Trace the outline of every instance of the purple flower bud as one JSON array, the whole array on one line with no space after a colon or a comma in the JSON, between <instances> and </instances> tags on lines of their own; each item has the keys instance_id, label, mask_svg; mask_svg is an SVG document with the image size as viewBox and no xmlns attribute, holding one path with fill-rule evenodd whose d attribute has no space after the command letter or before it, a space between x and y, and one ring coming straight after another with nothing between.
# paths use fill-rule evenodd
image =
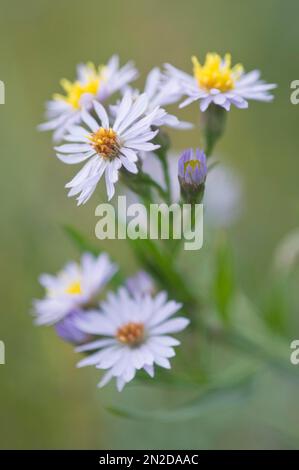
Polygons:
<instances>
[{"instance_id":1,"label":"purple flower bud","mask_svg":"<svg viewBox=\"0 0 299 470\"><path fill-rule=\"evenodd\" d=\"M60 337L66 341L71 342L77 344L81 344L86 342L90 338L87 334L79 330L75 323L77 318L84 317L84 312L80 311L74 311L70 313L64 318L60 321L54 325L56 332Z\"/></svg>"},{"instance_id":2,"label":"purple flower bud","mask_svg":"<svg viewBox=\"0 0 299 470\"><path fill-rule=\"evenodd\" d=\"M201 150L197 148L195 151L195 156L193 149L191 148L184 151L179 159L178 166L178 176L181 187L182 193L185 195L193 195L197 194L204 185L207 174L207 166L205 153Z\"/></svg>"}]
</instances>

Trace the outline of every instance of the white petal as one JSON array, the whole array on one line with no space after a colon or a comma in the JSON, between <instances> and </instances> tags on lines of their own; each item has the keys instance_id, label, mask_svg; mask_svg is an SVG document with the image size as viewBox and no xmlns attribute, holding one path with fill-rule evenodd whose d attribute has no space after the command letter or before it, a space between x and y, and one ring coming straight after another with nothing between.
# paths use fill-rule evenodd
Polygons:
<instances>
[{"instance_id":1,"label":"white petal","mask_svg":"<svg viewBox=\"0 0 299 470\"><path fill-rule=\"evenodd\" d=\"M94 341L77 347L75 349L76 352L81 352L98 349L101 348L115 344L116 340L114 339L102 339Z\"/></svg>"},{"instance_id":2,"label":"white petal","mask_svg":"<svg viewBox=\"0 0 299 470\"><path fill-rule=\"evenodd\" d=\"M180 344L180 341L172 337L163 335L164 336L153 336L152 338L156 343L167 346L176 346Z\"/></svg>"},{"instance_id":3,"label":"white petal","mask_svg":"<svg viewBox=\"0 0 299 470\"><path fill-rule=\"evenodd\" d=\"M116 382L117 386L117 390L120 392L122 391L126 383L124 379L120 377L117 377Z\"/></svg>"},{"instance_id":4,"label":"white petal","mask_svg":"<svg viewBox=\"0 0 299 470\"><path fill-rule=\"evenodd\" d=\"M165 333L167 334L170 333L175 333L180 331L186 328L186 327L190 322L189 320L183 317L179 317L167 321L164 323L155 327L151 330L151 334L154 335L161 335Z\"/></svg>"},{"instance_id":5,"label":"white petal","mask_svg":"<svg viewBox=\"0 0 299 470\"><path fill-rule=\"evenodd\" d=\"M107 384L112 378L113 376L111 372L112 371L107 371L103 376L101 380L98 384L97 386L100 388L101 388Z\"/></svg>"},{"instance_id":6,"label":"white petal","mask_svg":"<svg viewBox=\"0 0 299 470\"><path fill-rule=\"evenodd\" d=\"M169 369L171 368L171 365L168 359L163 357L155 357L155 363L160 366L164 368Z\"/></svg>"},{"instance_id":7,"label":"white petal","mask_svg":"<svg viewBox=\"0 0 299 470\"><path fill-rule=\"evenodd\" d=\"M69 134L65 136L64 135L64 140L69 142L78 143L89 143L88 133L86 130L85 135L81 135Z\"/></svg>"},{"instance_id":8,"label":"white petal","mask_svg":"<svg viewBox=\"0 0 299 470\"><path fill-rule=\"evenodd\" d=\"M213 98L214 103L218 105L222 105L226 100L226 96L220 93L218 95Z\"/></svg>"},{"instance_id":9,"label":"white petal","mask_svg":"<svg viewBox=\"0 0 299 470\"><path fill-rule=\"evenodd\" d=\"M105 176L106 187L107 191L108 198L109 202L113 196L115 192L115 190L113 182L110 180L109 173L106 167Z\"/></svg>"},{"instance_id":10,"label":"white petal","mask_svg":"<svg viewBox=\"0 0 299 470\"><path fill-rule=\"evenodd\" d=\"M149 365L145 365L144 368L144 369L148 374L149 376L153 378L154 376L154 367Z\"/></svg>"},{"instance_id":11,"label":"white petal","mask_svg":"<svg viewBox=\"0 0 299 470\"><path fill-rule=\"evenodd\" d=\"M90 128L92 132L96 132L99 128L99 125L95 119L84 109L81 111L81 115L82 119L86 125Z\"/></svg>"},{"instance_id":12,"label":"white petal","mask_svg":"<svg viewBox=\"0 0 299 470\"><path fill-rule=\"evenodd\" d=\"M203 112L205 112L209 106L212 101L212 97L210 96L208 96L202 100L200 104L200 110Z\"/></svg>"},{"instance_id":13,"label":"white petal","mask_svg":"<svg viewBox=\"0 0 299 470\"><path fill-rule=\"evenodd\" d=\"M167 358L170 358L175 356L175 352L173 348L155 343L155 341L151 339L147 342L149 348L150 348L154 355L154 357L159 356Z\"/></svg>"},{"instance_id":14,"label":"white petal","mask_svg":"<svg viewBox=\"0 0 299 470\"><path fill-rule=\"evenodd\" d=\"M138 173L138 169L135 163L134 163L130 161L126 158L122 156L120 156L121 161L124 167L130 172L135 174Z\"/></svg>"},{"instance_id":15,"label":"white petal","mask_svg":"<svg viewBox=\"0 0 299 470\"><path fill-rule=\"evenodd\" d=\"M118 127L118 133L122 133L141 116L144 114L148 106L148 99L145 93L137 97L136 101L134 103L128 113L126 117L123 121Z\"/></svg>"},{"instance_id":16,"label":"white petal","mask_svg":"<svg viewBox=\"0 0 299 470\"><path fill-rule=\"evenodd\" d=\"M103 356L111 355L113 358L113 354L118 350L118 345L113 345L113 346L103 349L93 354L92 354L85 358L80 361L77 365L78 369L79 368L86 366L94 365L98 365L100 361Z\"/></svg>"},{"instance_id":17,"label":"white petal","mask_svg":"<svg viewBox=\"0 0 299 470\"><path fill-rule=\"evenodd\" d=\"M82 154L69 154L65 155L61 154L56 154L57 158L61 161L67 164L73 164L80 163L84 161L89 158L95 154L95 152L94 150L90 150L92 151Z\"/></svg>"},{"instance_id":18,"label":"white petal","mask_svg":"<svg viewBox=\"0 0 299 470\"><path fill-rule=\"evenodd\" d=\"M68 131L71 136L76 137L85 137L89 135L89 132L84 127L77 125L73 125L69 127L68 126Z\"/></svg>"},{"instance_id":19,"label":"white petal","mask_svg":"<svg viewBox=\"0 0 299 470\"><path fill-rule=\"evenodd\" d=\"M136 152L135 152L131 149L124 147L121 148L121 152L129 161L134 162L136 162L138 160L138 156L137 156Z\"/></svg>"},{"instance_id":20,"label":"white petal","mask_svg":"<svg viewBox=\"0 0 299 470\"><path fill-rule=\"evenodd\" d=\"M132 104L132 98L130 92L126 92L123 97L118 109L117 116L113 126L113 128L117 133L121 124L128 114L131 108Z\"/></svg>"},{"instance_id":21,"label":"white petal","mask_svg":"<svg viewBox=\"0 0 299 470\"><path fill-rule=\"evenodd\" d=\"M105 354L103 354L96 366L97 368L104 369L112 368L119 360L122 356L122 352L123 348L119 345L117 345L115 349L116 350L107 350Z\"/></svg>"},{"instance_id":22,"label":"white petal","mask_svg":"<svg viewBox=\"0 0 299 470\"><path fill-rule=\"evenodd\" d=\"M55 148L56 151L60 153L71 153L69 154L77 153L81 153L86 152L91 150L91 146L88 144L63 144L63 145L56 147Z\"/></svg>"},{"instance_id":23,"label":"white petal","mask_svg":"<svg viewBox=\"0 0 299 470\"><path fill-rule=\"evenodd\" d=\"M82 317L76 319L75 323L78 328L84 332L91 334L101 335L114 336L115 332L115 327L105 316L95 310L94 312L86 312L83 319Z\"/></svg>"},{"instance_id":24,"label":"white petal","mask_svg":"<svg viewBox=\"0 0 299 470\"><path fill-rule=\"evenodd\" d=\"M93 102L94 108L100 120L103 128L109 128L109 119L106 111L104 107L98 102L95 101Z\"/></svg>"},{"instance_id":25,"label":"white petal","mask_svg":"<svg viewBox=\"0 0 299 470\"><path fill-rule=\"evenodd\" d=\"M181 103L180 102L179 108L183 108L187 106L193 102L198 100L202 97L199 95L195 95L197 96L191 96L186 99Z\"/></svg>"},{"instance_id":26,"label":"white petal","mask_svg":"<svg viewBox=\"0 0 299 470\"><path fill-rule=\"evenodd\" d=\"M182 306L183 305L174 301L169 301L162 307L156 311L150 320L148 324L148 326L152 327L157 325L163 322L168 318L179 310Z\"/></svg>"},{"instance_id":27,"label":"white petal","mask_svg":"<svg viewBox=\"0 0 299 470\"><path fill-rule=\"evenodd\" d=\"M125 141L125 143L124 143L126 146L131 148L135 150L150 151L156 150L156 149L160 148L160 145L156 145L148 142L140 143L142 142L129 141Z\"/></svg>"},{"instance_id":28,"label":"white petal","mask_svg":"<svg viewBox=\"0 0 299 470\"><path fill-rule=\"evenodd\" d=\"M143 133L149 131L153 121L160 109L161 108L157 107L150 113L146 116L139 120L134 124L126 131L122 134L122 138L125 139L133 139L133 138L138 136Z\"/></svg>"}]
</instances>

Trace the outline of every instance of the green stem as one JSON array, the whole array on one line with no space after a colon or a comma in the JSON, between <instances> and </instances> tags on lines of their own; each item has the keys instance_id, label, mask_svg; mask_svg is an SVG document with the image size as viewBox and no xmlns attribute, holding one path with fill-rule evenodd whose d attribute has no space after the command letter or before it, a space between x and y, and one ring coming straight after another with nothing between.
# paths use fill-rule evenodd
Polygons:
<instances>
[{"instance_id":1,"label":"green stem","mask_svg":"<svg viewBox=\"0 0 299 470\"><path fill-rule=\"evenodd\" d=\"M207 157L211 156L215 145L217 141L222 135L225 129L226 120L227 116L227 111L223 108L215 104L211 104L207 110L202 116L202 122L203 130L205 141L205 153Z\"/></svg>"},{"instance_id":2,"label":"green stem","mask_svg":"<svg viewBox=\"0 0 299 470\"><path fill-rule=\"evenodd\" d=\"M168 198L167 193L159 184L148 175L140 170L137 174L132 174L125 171L121 172L122 181L129 189L141 197L143 200L152 201L151 189L155 189L163 200L167 202Z\"/></svg>"},{"instance_id":3,"label":"green stem","mask_svg":"<svg viewBox=\"0 0 299 470\"><path fill-rule=\"evenodd\" d=\"M155 151L155 154L158 158L161 164L164 179L166 187L166 191L167 201L169 205L171 202L171 182L169 172L168 164L167 155L170 145L169 137L166 133L160 130L160 131L155 140L155 142L161 147Z\"/></svg>"}]
</instances>

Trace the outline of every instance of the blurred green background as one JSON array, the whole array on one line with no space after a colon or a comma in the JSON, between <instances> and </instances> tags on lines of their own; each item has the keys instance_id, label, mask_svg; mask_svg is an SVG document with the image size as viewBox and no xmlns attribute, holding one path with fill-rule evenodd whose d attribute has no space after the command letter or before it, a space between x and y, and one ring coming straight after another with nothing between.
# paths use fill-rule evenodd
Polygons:
<instances>
[{"instance_id":1,"label":"blurred green background","mask_svg":"<svg viewBox=\"0 0 299 470\"><path fill-rule=\"evenodd\" d=\"M203 415L201 419L169 424L129 421L112 416L104 408L109 404L127 403L140 408L152 402L161 408L172 400L172 391L133 387L119 396L112 386L100 391L95 386L100 376L95 369L75 369L77 357L69 346L60 341L50 329L34 327L29 313L32 298L43 294L36 279L41 272L56 272L68 259L79 256L61 228L66 223L74 225L94 240L94 209L100 201L99 193L84 207L77 208L74 199L67 199L64 186L75 170L55 160L50 134L36 132L36 127L43 119L44 103L59 87L60 77L74 78L75 66L80 61L104 62L114 53L119 53L122 63L133 58L142 75L137 83L141 86L146 73L154 66L169 62L187 71L191 69L190 56L196 53L200 58L208 51L231 52L234 62L242 62L247 70L259 68L267 81L278 83L274 104L251 103L247 111L233 109L229 116L227 131L217 148L217 153L240 173L244 184L245 200L242 218L229 232L238 260L238 281L253 300L262 297L273 251L281 237L297 226L299 213L298 107L290 104L290 81L299 78L298 33L299 4L294 0L253 0L249 2L213 0L113 1L87 0L83 2L46 0L32 1L1 0L0 31L0 79L6 84L6 104L0 107L1 180L0 184L2 213L1 234L1 293L0 338L6 343L6 365L0 367L0 448L295 448L299 443L297 395L298 385L290 386L281 378L267 374L252 398L244 404L220 407ZM134 261L124 242L107 244L128 274L134 271ZM174 148L179 149L197 144L197 130L172 133ZM198 121L198 109L195 104L179 114L186 119ZM196 278L202 252L198 252L192 275Z\"/></svg>"}]
</instances>

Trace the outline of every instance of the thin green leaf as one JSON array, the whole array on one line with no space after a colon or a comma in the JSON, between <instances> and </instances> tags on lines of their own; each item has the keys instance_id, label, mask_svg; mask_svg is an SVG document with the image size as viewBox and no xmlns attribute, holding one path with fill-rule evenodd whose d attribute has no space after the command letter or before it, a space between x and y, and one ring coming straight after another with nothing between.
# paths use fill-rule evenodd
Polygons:
<instances>
[{"instance_id":1,"label":"thin green leaf","mask_svg":"<svg viewBox=\"0 0 299 470\"><path fill-rule=\"evenodd\" d=\"M143 239L141 240L137 239L135 240L130 240L132 249L142 265L157 279L164 288L178 300L182 301L185 305L192 303L192 294L174 265L173 257L169 253L164 251L153 241L149 239Z\"/></svg>"},{"instance_id":2,"label":"thin green leaf","mask_svg":"<svg viewBox=\"0 0 299 470\"><path fill-rule=\"evenodd\" d=\"M235 290L235 284L233 264L231 251L225 239L221 239L216 254L216 267L213 285L213 293L215 300L217 309L223 322L228 322L229 318L230 306Z\"/></svg>"},{"instance_id":3,"label":"thin green leaf","mask_svg":"<svg viewBox=\"0 0 299 470\"><path fill-rule=\"evenodd\" d=\"M94 245L79 231L75 228L71 226L67 225L63 225L63 229L69 238L80 252L83 253L81 252L87 251L95 255L99 255L102 250Z\"/></svg>"},{"instance_id":4,"label":"thin green leaf","mask_svg":"<svg viewBox=\"0 0 299 470\"><path fill-rule=\"evenodd\" d=\"M290 359L291 350L288 341L280 336L273 333L267 326L262 316L257 312L255 307L244 294L239 293L235 298L232 307L232 320L233 328L225 332L223 340L252 357L258 358L270 366L286 376L298 382L299 378L298 372L295 367L291 364Z\"/></svg>"}]
</instances>

